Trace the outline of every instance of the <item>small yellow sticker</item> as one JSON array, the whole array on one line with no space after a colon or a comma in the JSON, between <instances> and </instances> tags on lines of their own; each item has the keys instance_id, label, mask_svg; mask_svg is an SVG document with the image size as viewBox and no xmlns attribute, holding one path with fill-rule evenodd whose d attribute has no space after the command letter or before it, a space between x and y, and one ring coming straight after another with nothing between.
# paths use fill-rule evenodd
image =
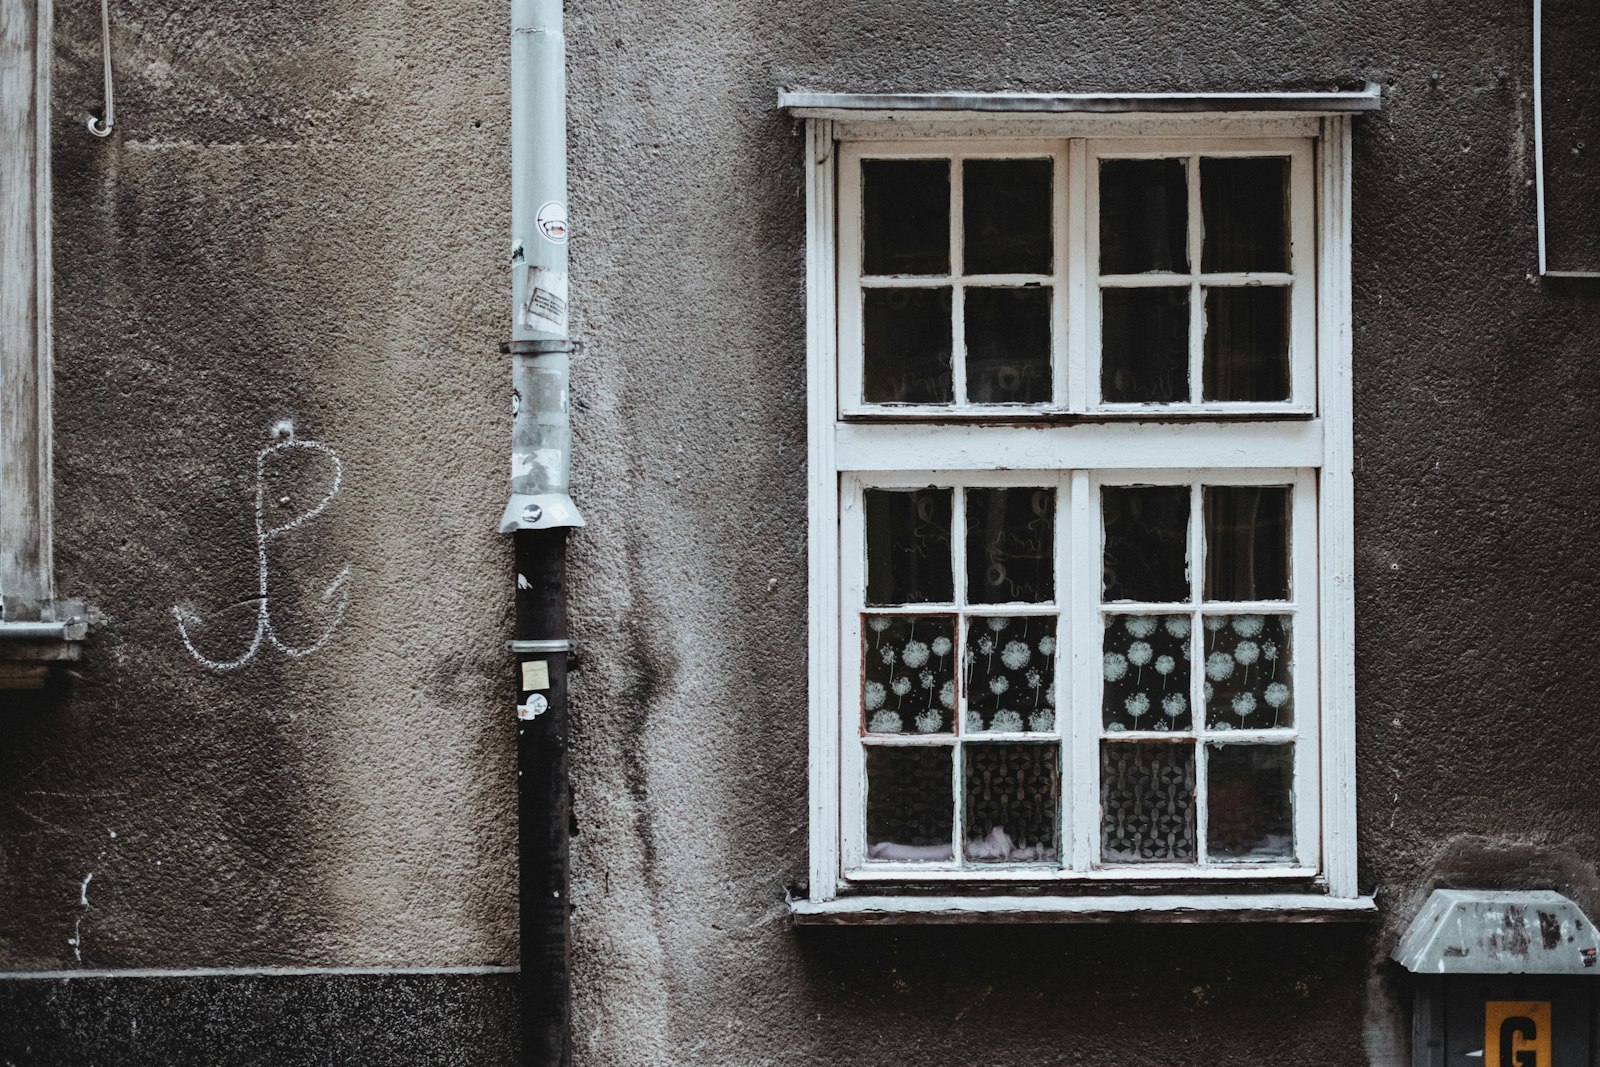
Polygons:
<instances>
[{"instance_id":1,"label":"small yellow sticker","mask_svg":"<svg viewBox=\"0 0 1600 1067\"><path fill-rule=\"evenodd\" d=\"M1552 1009L1550 1001L1485 1001L1485 1028L1484 1067L1499 1067L1503 1064L1519 1067L1551 1067L1552 1045L1551 1023Z\"/></svg>"},{"instance_id":2,"label":"small yellow sticker","mask_svg":"<svg viewBox=\"0 0 1600 1067\"><path fill-rule=\"evenodd\" d=\"M522 664L522 690L527 691L535 691L546 690L550 689L548 661L527 661Z\"/></svg>"}]
</instances>

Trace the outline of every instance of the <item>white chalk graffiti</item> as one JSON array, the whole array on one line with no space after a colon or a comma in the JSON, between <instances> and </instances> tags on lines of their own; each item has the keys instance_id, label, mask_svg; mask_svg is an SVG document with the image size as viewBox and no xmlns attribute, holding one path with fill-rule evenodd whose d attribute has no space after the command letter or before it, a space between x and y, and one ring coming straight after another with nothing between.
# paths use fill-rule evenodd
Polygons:
<instances>
[{"instance_id":1,"label":"white chalk graffiti","mask_svg":"<svg viewBox=\"0 0 1600 1067\"><path fill-rule=\"evenodd\" d=\"M321 601L332 604L332 617L319 637L310 646L291 646L280 640L272 624L268 594L268 541L301 526L326 510L340 490L342 479L342 462L333 450L320 442L295 438L293 422L282 420L273 427L274 442L256 454L255 521L258 562L258 606L256 631L246 650L235 659L224 661L210 659L198 650L190 636L190 627L200 623L202 619L176 604L172 609L184 646L201 665L216 671L229 671L244 666L256 656L264 639L291 659L307 656L325 647L342 621L348 602L345 586L351 576L348 563L322 592ZM332 483L327 492L315 506L278 525L268 526L265 515L265 471L268 458L292 449L304 449L325 455L333 465Z\"/></svg>"},{"instance_id":2,"label":"white chalk graffiti","mask_svg":"<svg viewBox=\"0 0 1600 1067\"><path fill-rule=\"evenodd\" d=\"M88 872L82 881L80 888L80 897L79 906L84 910L75 921L73 936L66 940L68 944L73 947L76 961L81 962L82 958L81 952L83 936L81 932L81 928L84 916L90 906L87 896L87 890L93 877L93 872Z\"/></svg>"}]
</instances>

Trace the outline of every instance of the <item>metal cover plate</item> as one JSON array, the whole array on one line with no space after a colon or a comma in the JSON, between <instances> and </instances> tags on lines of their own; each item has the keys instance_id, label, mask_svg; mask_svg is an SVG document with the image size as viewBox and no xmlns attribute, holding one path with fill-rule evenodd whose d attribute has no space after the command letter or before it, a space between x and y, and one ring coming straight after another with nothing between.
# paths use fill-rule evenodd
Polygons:
<instances>
[{"instance_id":1,"label":"metal cover plate","mask_svg":"<svg viewBox=\"0 0 1600 1067\"><path fill-rule=\"evenodd\" d=\"M1573 901L1554 891L1435 890L1391 956L1413 973L1442 974L1600 974L1600 940L1593 925Z\"/></svg>"}]
</instances>

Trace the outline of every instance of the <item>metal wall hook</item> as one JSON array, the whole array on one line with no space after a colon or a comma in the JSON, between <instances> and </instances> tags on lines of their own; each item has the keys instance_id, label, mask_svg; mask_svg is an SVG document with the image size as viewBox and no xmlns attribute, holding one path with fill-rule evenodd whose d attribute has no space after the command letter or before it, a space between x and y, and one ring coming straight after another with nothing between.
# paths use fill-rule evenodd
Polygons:
<instances>
[{"instance_id":1,"label":"metal wall hook","mask_svg":"<svg viewBox=\"0 0 1600 1067\"><path fill-rule=\"evenodd\" d=\"M96 137L103 138L110 135L114 122L113 78L109 22L109 0L101 0L103 61L104 79L104 119L91 114L86 117L86 126L90 133Z\"/></svg>"}]
</instances>

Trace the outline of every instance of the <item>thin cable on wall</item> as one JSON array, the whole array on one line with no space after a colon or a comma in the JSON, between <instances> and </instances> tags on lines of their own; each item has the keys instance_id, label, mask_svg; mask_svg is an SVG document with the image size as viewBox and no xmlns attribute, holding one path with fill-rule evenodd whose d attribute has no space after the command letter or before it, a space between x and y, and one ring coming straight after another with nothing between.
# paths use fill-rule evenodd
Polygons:
<instances>
[{"instance_id":1,"label":"thin cable on wall","mask_svg":"<svg viewBox=\"0 0 1600 1067\"><path fill-rule=\"evenodd\" d=\"M109 19L109 0L101 0L102 43L104 79L104 114L103 119L90 114L86 118L87 128L94 136L104 138L111 134L114 121L113 79Z\"/></svg>"}]
</instances>

